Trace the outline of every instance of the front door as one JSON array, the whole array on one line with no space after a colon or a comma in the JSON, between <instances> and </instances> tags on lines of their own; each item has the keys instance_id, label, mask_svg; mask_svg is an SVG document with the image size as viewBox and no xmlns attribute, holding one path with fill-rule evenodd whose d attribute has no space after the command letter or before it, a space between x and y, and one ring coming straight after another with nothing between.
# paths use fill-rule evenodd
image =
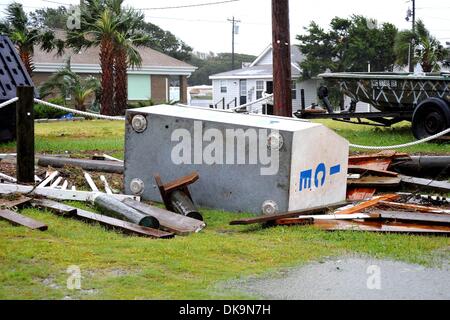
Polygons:
<instances>
[{"instance_id":1,"label":"front door","mask_svg":"<svg viewBox=\"0 0 450 320\"><path fill-rule=\"evenodd\" d=\"M247 103L247 80L240 80L240 105L243 105Z\"/></svg>"}]
</instances>

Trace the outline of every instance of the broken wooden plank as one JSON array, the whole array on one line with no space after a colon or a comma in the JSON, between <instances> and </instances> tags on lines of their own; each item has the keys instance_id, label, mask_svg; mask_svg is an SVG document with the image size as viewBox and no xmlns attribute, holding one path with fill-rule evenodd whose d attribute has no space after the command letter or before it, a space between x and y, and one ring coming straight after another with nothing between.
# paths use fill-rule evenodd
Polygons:
<instances>
[{"instance_id":1,"label":"broken wooden plank","mask_svg":"<svg viewBox=\"0 0 450 320\"><path fill-rule=\"evenodd\" d=\"M57 171L55 171L51 173L45 179L45 180L38 185L38 188L42 188L47 186L48 185L59 175L59 172Z\"/></svg>"},{"instance_id":2,"label":"broken wooden plank","mask_svg":"<svg viewBox=\"0 0 450 320\"><path fill-rule=\"evenodd\" d=\"M201 221L187 217L162 209L129 199L126 199L121 202L143 213L157 218L160 223L160 227L165 230L176 234L182 236L188 235L192 233L197 233L204 229L207 225L202 221Z\"/></svg>"},{"instance_id":3,"label":"broken wooden plank","mask_svg":"<svg viewBox=\"0 0 450 320\"><path fill-rule=\"evenodd\" d=\"M68 182L69 181L65 180L62 185L61 188L63 190L67 190L68 186Z\"/></svg>"},{"instance_id":4,"label":"broken wooden plank","mask_svg":"<svg viewBox=\"0 0 450 320\"><path fill-rule=\"evenodd\" d=\"M64 216L70 216L63 212L75 212L75 215L71 215L74 217L85 221L98 223L103 226L110 228L117 229L129 234L134 234L159 239L166 239L173 238L174 234L155 229L145 227L110 217L88 211L65 205L49 200L34 200L38 206L43 206L56 214L61 214Z\"/></svg>"},{"instance_id":5,"label":"broken wooden plank","mask_svg":"<svg viewBox=\"0 0 450 320\"><path fill-rule=\"evenodd\" d=\"M62 177L58 177L50 186L50 188L57 188L60 183L63 179Z\"/></svg>"},{"instance_id":6,"label":"broken wooden plank","mask_svg":"<svg viewBox=\"0 0 450 320\"><path fill-rule=\"evenodd\" d=\"M79 167L84 170L91 171L105 172L110 173L116 173L121 174L124 170L124 164L116 161L103 161L99 160L79 159L64 158L50 157L40 157L38 161L38 165L45 167L50 166L56 168L62 168L65 166L70 166Z\"/></svg>"},{"instance_id":7,"label":"broken wooden plank","mask_svg":"<svg viewBox=\"0 0 450 320\"><path fill-rule=\"evenodd\" d=\"M118 162L120 163L124 163L124 161L111 156L106 154L103 154L103 156L104 158L109 160Z\"/></svg>"},{"instance_id":8,"label":"broken wooden plank","mask_svg":"<svg viewBox=\"0 0 450 320\"><path fill-rule=\"evenodd\" d=\"M425 213L427 214L414 212L392 211L388 211L378 210L372 213L379 215L383 219L390 219L398 221L411 221L416 222L431 223L442 224L450 226L450 215L439 214Z\"/></svg>"},{"instance_id":9,"label":"broken wooden plank","mask_svg":"<svg viewBox=\"0 0 450 320\"><path fill-rule=\"evenodd\" d=\"M0 194L12 194L16 193L21 194L26 194L40 196L58 200L81 201L83 202L90 201L95 194L94 192L79 191L67 190L54 189L48 188L28 186L9 184L0 184ZM128 198L140 201L140 197L136 196L123 195L119 194L110 195L119 200L127 199Z\"/></svg>"},{"instance_id":10,"label":"broken wooden plank","mask_svg":"<svg viewBox=\"0 0 450 320\"><path fill-rule=\"evenodd\" d=\"M357 187L397 187L401 184L401 179L398 177L387 177L371 176L368 176L353 180L348 180L347 183L348 186Z\"/></svg>"},{"instance_id":11,"label":"broken wooden plank","mask_svg":"<svg viewBox=\"0 0 450 320\"><path fill-rule=\"evenodd\" d=\"M280 219L276 220L275 224L280 225L278 224L285 225L290 225L297 224L296 221L297 219L301 225L304 220L310 220L314 221L323 220L351 220L360 219L364 220L371 219L378 219L382 216L376 213L372 213L368 214L355 214L337 215L333 215L329 214L325 215L316 215L300 216L296 218L292 218Z\"/></svg>"},{"instance_id":12,"label":"broken wooden plank","mask_svg":"<svg viewBox=\"0 0 450 320\"><path fill-rule=\"evenodd\" d=\"M418 178L406 176L401 175L400 178L401 178L401 182L408 185L414 185L414 186L426 188L433 189L445 192L450 192L450 183L446 181L434 181L436 180Z\"/></svg>"},{"instance_id":13,"label":"broken wooden plank","mask_svg":"<svg viewBox=\"0 0 450 320\"><path fill-rule=\"evenodd\" d=\"M101 175L100 178L100 179L103 183L104 184L105 192L108 194L113 194L113 193L105 176Z\"/></svg>"},{"instance_id":14,"label":"broken wooden plank","mask_svg":"<svg viewBox=\"0 0 450 320\"><path fill-rule=\"evenodd\" d=\"M398 173L390 171L370 168L370 166L358 165L349 165L348 170L349 173L360 173L358 174L366 173L370 175L386 177L398 177L399 175Z\"/></svg>"},{"instance_id":15,"label":"broken wooden plank","mask_svg":"<svg viewBox=\"0 0 450 320\"><path fill-rule=\"evenodd\" d=\"M22 195L20 195L20 196L14 199L9 200L11 199L0 198L0 207L1 209L5 208L9 209L16 208L22 208L31 201L31 198L26 197Z\"/></svg>"},{"instance_id":16,"label":"broken wooden plank","mask_svg":"<svg viewBox=\"0 0 450 320\"><path fill-rule=\"evenodd\" d=\"M27 227L33 230L47 231L48 227L47 225L43 223L33 219L9 210L0 210L0 218L6 220L11 223L15 225L18 225Z\"/></svg>"},{"instance_id":17,"label":"broken wooden plank","mask_svg":"<svg viewBox=\"0 0 450 320\"><path fill-rule=\"evenodd\" d=\"M314 226L325 231L358 231L365 232L388 233L403 233L410 234L433 235L444 235L446 236L450 234L450 227L442 226L433 226L417 224L404 224L398 223L362 222L339 220L318 220L314 222Z\"/></svg>"},{"instance_id":18,"label":"broken wooden plank","mask_svg":"<svg viewBox=\"0 0 450 320\"><path fill-rule=\"evenodd\" d=\"M84 171L84 176L89 186L93 192L99 192L99 190L89 173L85 172Z\"/></svg>"},{"instance_id":19,"label":"broken wooden plank","mask_svg":"<svg viewBox=\"0 0 450 320\"><path fill-rule=\"evenodd\" d=\"M0 173L0 180L2 180L12 183L16 183L17 181L17 179L15 178L2 173Z\"/></svg>"},{"instance_id":20,"label":"broken wooden plank","mask_svg":"<svg viewBox=\"0 0 450 320\"><path fill-rule=\"evenodd\" d=\"M57 202L46 199L34 199L32 202L32 206L35 207L46 209L52 212L60 215L72 217L77 215L77 209L67 205Z\"/></svg>"},{"instance_id":21,"label":"broken wooden plank","mask_svg":"<svg viewBox=\"0 0 450 320\"><path fill-rule=\"evenodd\" d=\"M337 206L319 207L311 208L293 212L281 213L274 214L270 215L265 215L257 217L248 218L237 220L231 221L229 225L241 225L260 224L287 218L299 217L300 215L304 215L308 214L309 215L320 214L337 207L340 205L335 205ZM342 205L344 204L339 204Z\"/></svg>"},{"instance_id":22,"label":"broken wooden plank","mask_svg":"<svg viewBox=\"0 0 450 320\"><path fill-rule=\"evenodd\" d=\"M385 201L381 201L380 200L379 205L390 207L390 208L394 208L408 210L419 212L431 213L442 214L450 214L450 210L427 206L422 206L418 205L401 203Z\"/></svg>"},{"instance_id":23,"label":"broken wooden plank","mask_svg":"<svg viewBox=\"0 0 450 320\"><path fill-rule=\"evenodd\" d=\"M310 218L288 218L284 219L281 219L275 220L274 224L277 226L300 226L311 225L314 223L314 219Z\"/></svg>"},{"instance_id":24,"label":"broken wooden plank","mask_svg":"<svg viewBox=\"0 0 450 320\"><path fill-rule=\"evenodd\" d=\"M367 201L360 203L356 205L352 205L344 208L341 208L333 213L336 214L352 214L359 213L364 210L368 208L376 206L381 201L392 200L396 200L400 198L400 196L396 194L389 194L387 195L379 196Z\"/></svg>"},{"instance_id":25,"label":"broken wooden plank","mask_svg":"<svg viewBox=\"0 0 450 320\"><path fill-rule=\"evenodd\" d=\"M94 204L111 215L122 220L126 220L133 223L138 225L157 229L160 227L160 223L158 219L153 216L143 214L142 212L138 211L131 207L118 200L111 195L96 193L90 201Z\"/></svg>"}]
</instances>

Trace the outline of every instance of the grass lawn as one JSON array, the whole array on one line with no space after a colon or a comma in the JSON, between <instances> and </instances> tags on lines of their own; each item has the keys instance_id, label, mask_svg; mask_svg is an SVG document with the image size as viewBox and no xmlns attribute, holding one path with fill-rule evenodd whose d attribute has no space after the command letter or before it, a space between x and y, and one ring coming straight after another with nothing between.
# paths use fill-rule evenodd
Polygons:
<instances>
[{"instance_id":1,"label":"grass lawn","mask_svg":"<svg viewBox=\"0 0 450 320\"><path fill-rule=\"evenodd\" d=\"M60 299L67 297L78 299L226 299L252 298L237 292L223 291L221 282L248 276L262 275L280 268L298 265L344 254L364 254L379 258L387 258L426 265L432 265L443 257L448 260L449 238L370 234L351 232L328 233L308 227L296 227L263 229L259 227L230 227L227 223L234 218L247 216L209 210L202 210L209 227L199 234L167 240L155 240L127 236L79 221L58 217L48 212L25 208L21 213L47 223L50 229L45 232L32 231L0 221L0 299ZM123 122L91 121L81 123L41 124L36 125L36 144L38 152L61 153L68 151L76 154L97 151L123 157ZM377 129L324 122L353 143L376 145L396 144L412 141L413 137L404 125L391 129ZM69 291L66 285L68 277L67 268L73 265L80 267L82 277L81 290ZM427 144L413 148L408 152L450 154L450 145ZM14 144L0 145L0 152L14 152Z\"/></svg>"}]
</instances>

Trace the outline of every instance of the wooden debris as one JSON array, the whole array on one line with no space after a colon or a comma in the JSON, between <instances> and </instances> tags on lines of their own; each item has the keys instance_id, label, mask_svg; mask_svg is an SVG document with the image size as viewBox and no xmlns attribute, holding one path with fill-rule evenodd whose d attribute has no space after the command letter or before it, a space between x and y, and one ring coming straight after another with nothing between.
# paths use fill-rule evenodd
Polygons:
<instances>
[{"instance_id":1,"label":"wooden debris","mask_svg":"<svg viewBox=\"0 0 450 320\"><path fill-rule=\"evenodd\" d=\"M197 233L204 229L207 226L204 222L184 216L162 209L129 199L124 199L123 203L147 215L153 216L159 220L160 226L163 230L169 231L181 236L185 236L193 233Z\"/></svg>"},{"instance_id":2,"label":"wooden debris","mask_svg":"<svg viewBox=\"0 0 450 320\"><path fill-rule=\"evenodd\" d=\"M100 178L100 179L103 183L104 184L105 192L108 194L113 194L113 193L105 176L101 175Z\"/></svg>"},{"instance_id":3,"label":"wooden debris","mask_svg":"<svg viewBox=\"0 0 450 320\"><path fill-rule=\"evenodd\" d=\"M48 177L44 178L46 179L38 185L38 188L42 188L48 186L59 174L59 172L57 171L53 171L55 172L49 173Z\"/></svg>"},{"instance_id":4,"label":"wooden debris","mask_svg":"<svg viewBox=\"0 0 450 320\"><path fill-rule=\"evenodd\" d=\"M9 210L0 210L0 218L9 222L13 224L27 227L33 230L37 230L44 231L48 229L47 225L43 223L33 219Z\"/></svg>"},{"instance_id":5,"label":"wooden debris","mask_svg":"<svg viewBox=\"0 0 450 320\"><path fill-rule=\"evenodd\" d=\"M280 219L276 220L275 225L295 225L302 224L309 220L315 221L324 220L351 220L360 219L364 220L371 219L378 219L381 217L380 214L374 213L368 214L358 214L336 215L324 215L304 216L300 216L296 218L292 218Z\"/></svg>"},{"instance_id":6,"label":"wooden debris","mask_svg":"<svg viewBox=\"0 0 450 320\"><path fill-rule=\"evenodd\" d=\"M94 171L112 173L116 173L121 174L124 170L124 164L116 161L103 161L99 160L79 159L64 158L50 157L40 157L38 161L38 165L45 167L50 166L56 168L62 168L65 166L70 166L79 167L87 171Z\"/></svg>"},{"instance_id":7,"label":"wooden debris","mask_svg":"<svg viewBox=\"0 0 450 320\"><path fill-rule=\"evenodd\" d=\"M9 209L16 208L22 208L26 205L31 201L31 198L26 197L22 195L21 195L17 198L12 200L1 198L0 199L0 209L4 209L5 208Z\"/></svg>"},{"instance_id":8,"label":"wooden debris","mask_svg":"<svg viewBox=\"0 0 450 320\"><path fill-rule=\"evenodd\" d=\"M93 192L99 192L99 190L92 178L87 172L84 172L84 176L88 184Z\"/></svg>"},{"instance_id":9,"label":"wooden debris","mask_svg":"<svg viewBox=\"0 0 450 320\"><path fill-rule=\"evenodd\" d=\"M83 191L64 190L39 187L18 185L10 184L0 184L0 194L12 194L16 193L47 197L48 198L58 200L81 201L83 202L90 201L96 193ZM129 198L137 200L140 200L141 197L125 195L115 194L111 196L119 200Z\"/></svg>"},{"instance_id":10,"label":"wooden debris","mask_svg":"<svg viewBox=\"0 0 450 320\"><path fill-rule=\"evenodd\" d=\"M62 177L58 177L50 186L50 188L57 188L60 183L63 179Z\"/></svg>"},{"instance_id":11,"label":"wooden debris","mask_svg":"<svg viewBox=\"0 0 450 320\"><path fill-rule=\"evenodd\" d=\"M77 215L77 209L73 207L53 201L46 199L35 199L31 202L34 207L43 208L60 215L71 217L73 217Z\"/></svg>"},{"instance_id":12,"label":"wooden debris","mask_svg":"<svg viewBox=\"0 0 450 320\"><path fill-rule=\"evenodd\" d=\"M439 214L425 213L427 214L414 212L392 211L384 211L380 210L378 211L374 211L373 213L380 216L380 218L393 220L400 221L404 221L402 222L408 221L424 223L439 224L450 226L450 215Z\"/></svg>"},{"instance_id":13,"label":"wooden debris","mask_svg":"<svg viewBox=\"0 0 450 320\"><path fill-rule=\"evenodd\" d=\"M370 166L366 166L362 165L361 166L353 165L349 165L348 170L349 173L358 173L363 174L361 173L366 173L370 175L385 177L398 177L399 174L395 172L370 168Z\"/></svg>"},{"instance_id":14,"label":"wooden debris","mask_svg":"<svg viewBox=\"0 0 450 320\"><path fill-rule=\"evenodd\" d=\"M43 201L39 200L40 201L35 201L37 206L44 207L57 214L62 214L66 217L68 215L63 212L71 212L72 210L77 213L72 216L85 221L98 223L106 227L122 230L124 232L130 234L135 234L148 237L160 239L166 239L173 238L175 234L141 226L131 223L106 216L88 211L65 205L60 204L60 203L48 200Z\"/></svg>"},{"instance_id":15,"label":"wooden debris","mask_svg":"<svg viewBox=\"0 0 450 320\"><path fill-rule=\"evenodd\" d=\"M370 188L349 188L348 192L347 193L347 200L352 202L357 201L361 201L373 198L376 192L376 189Z\"/></svg>"},{"instance_id":16,"label":"wooden debris","mask_svg":"<svg viewBox=\"0 0 450 320\"><path fill-rule=\"evenodd\" d=\"M185 216L198 220L203 221L203 218L201 214L197 209L194 204L193 200L188 187L199 179L199 174L195 172L190 175L181 178L165 184L164 185L159 174L155 174L155 180L160 192L162 198L167 210L178 213Z\"/></svg>"},{"instance_id":17,"label":"wooden debris","mask_svg":"<svg viewBox=\"0 0 450 320\"><path fill-rule=\"evenodd\" d=\"M277 226L301 226L310 225L314 224L314 219L312 218L288 218L286 219L281 219L275 220L275 223L273 223Z\"/></svg>"},{"instance_id":18,"label":"wooden debris","mask_svg":"<svg viewBox=\"0 0 450 320\"><path fill-rule=\"evenodd\" d=\"M450 235L450 227L442 226L433 226L418 224L406 224L391 222L393 223L369 222L362 222L339 220L319 220L314 222L314 226L327 231L360 231L367 232L390 233L422 234L423 235Z\"/></svg>"},{"instance_id":19,"label":"wooden debris","mask_svg":"<svg viewBox=\"0 0 450 320\"><path fill-rule=\"evenodd\" d=\"M450 183L446 181L438 181L427 179L418 178L406 176L400 176L402 184L403 183L409 185L414 185L414 186L426 188L433 189L445 192L450 192Z\"/></svg>"},{"instance_id":20,"label":"wooden debris","mask_svg":"<svg viewBox=\"0 0 450 320\"><path fill-rule=\"evenodd\" d=\"M422 206L411 204L407 204L394 202L384 201L379 201L378 205L399 209L409 210L417 212L431 213L440 214L450 214L450 210L446 210L444 209L426 206Z\"/></svg>"},{"instance_id":21,"label":"wooden debris","mask_svg":"<svg viewBox=\"0 0 450 320\"><path fill-rule=\"evenodd\" d=\"M264 215L262 216L243 219L231 221L229 225L243 225L258 224L270 222L282 219L297 217L303 215L307 215L321 214L333 208L329 207L317 207L315 208L307 209L299 211L293 212L284 213L280 213L269 215ZM339 205L333 206L338 207Z\"/></svg>"},{"instance_id":22,"label":"wooden debris","mask_svg":"<svg viewBox=\"0 0 450 320\"><path fill-rule=\"evenodd\" d=\"M377 205L382 201L391 200L396 200L400 198L400 196L396 194L387 194L389 195L385 195L377 197L376 197L368 201L363 202L356 205L354 205L344 208L338 209L340 210L335 211L335 214L352 214L359 213L368 208L373 207Z\"/></svg>"},{"instance_id":23,"label":"wooden debris","mask_svg":"<svg viewBox=\"0 0 450 320\"><path fill-rule=\"evenodd\" d=\"M15 178L2 173L0 173L0 182L1 180L6 181L12 183L16 183L17 181L17 179Z\"/></svg>"},{"instance_id":24,"label":"wooden debris","mask_svg":"<svg viewBox=\"0 0 450 320\"><path fill-rule=\"evenodd\" d=\"M347 184L348 186L359 187L397 187L401 184L401 179L397 177L385 177L371 176L367 176L359 179L353 180L348 180Z\"/></svg>"},{"instance_id":25,"label":"wooden debris","mask_svg":"<svg viewBox=\"0 0 450 320\"><path fill-rule=\"evenodd\" d=\"M61 188L61 190L67 190L68 186L68 182L69 181L65 180L62 185Z\"/></svg>"},{"instance_id":26,"label":"wooden debris","mask_svg":"<svg viewBox=\"0 0 450 320\"><path fill-rule=\"evenodd\" d=\"M124 163L124 161L111 156L106 154L103 154L103 157L108 160L115 161L120 163Z\"/></svg>"}]
</instances>

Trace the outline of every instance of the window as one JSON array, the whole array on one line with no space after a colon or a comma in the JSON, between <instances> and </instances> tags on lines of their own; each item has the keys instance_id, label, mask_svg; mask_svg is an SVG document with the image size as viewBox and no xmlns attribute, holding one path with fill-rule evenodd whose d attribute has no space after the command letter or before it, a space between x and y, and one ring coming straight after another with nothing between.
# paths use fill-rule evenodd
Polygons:
<instances>
[{"instance_id":1,"label":"window","mask_svg":"<svg viewBox=\"0 0 450 320\"><path fill-rule=\"evenodd\" d=\"M292 100L296 100L297 98L297 92L296 83L294 80L292 83Z\"/></svg>"},{"instance_id":2,"label":"window","mask_svg":"<svg viewBox=\"0 0 450 320\"><path fill-rule=\"evenodd\" d=\"M262 95L264 91L264 81L256 81L256 98L257 100L262 98Z\"/></svg>"},{"instance_id":3,"label":"window","mask_svg":"<svg viewBox=\"0 0 450 320\"><path fill-rule=\"evenodd\" d=\"M222 80L220 83L221 93L227 93L227 85L226 81Z\"/></svg>"},{"instance_id":4,"label":"window","mask_svg":"<svg viewBox=\"0 0 450 320\"><path fill-rule=\"evenodd\" d=\"M128 100L135 101L142 101L151 99L151 76L149 75L130 74L128 77Z\"/></svg>"}]
</instances>

